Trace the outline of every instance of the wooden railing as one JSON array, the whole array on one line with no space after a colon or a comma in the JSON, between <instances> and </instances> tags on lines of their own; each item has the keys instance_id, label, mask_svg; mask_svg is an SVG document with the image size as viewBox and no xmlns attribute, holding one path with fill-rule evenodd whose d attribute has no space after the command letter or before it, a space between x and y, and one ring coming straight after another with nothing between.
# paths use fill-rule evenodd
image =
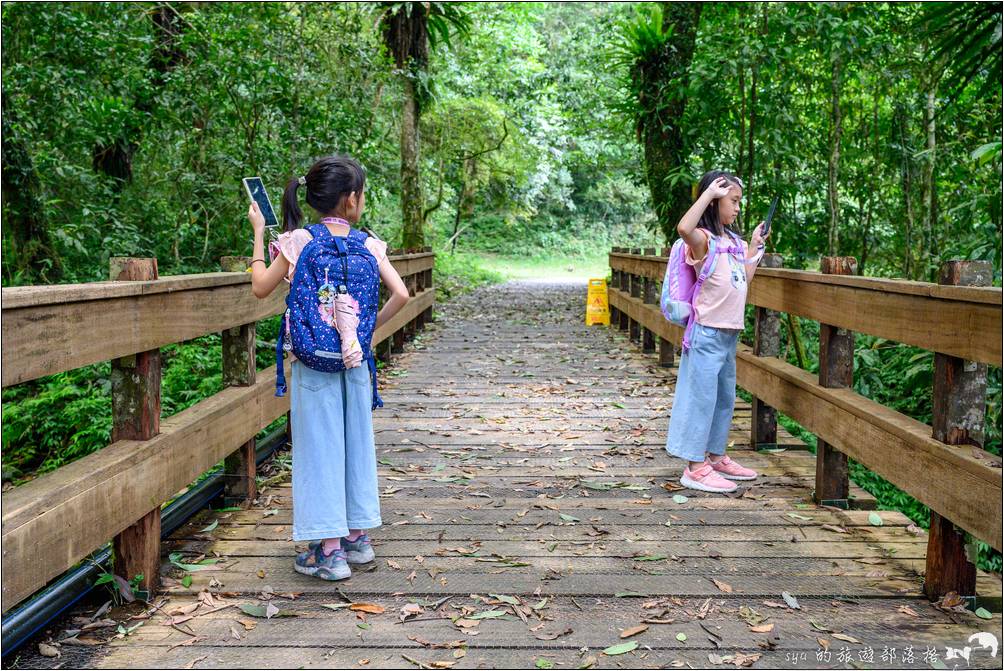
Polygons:
<instances>
[{"instance_id":1,"label":"wooden railing","mask_svg":"<svg viewBox=\"0 0 1004 671\"><path fill-rule=\"evenodd\" d=\"M275 368L255 371L255 322L285 310L285 285L262 301L252 295L246 257L225 257L222 262L225 272L158 278L156 259L111 259L111 282L2 289L2 385L7 386L111 359L112 444L2 495L2 545L3 549L2 608L5 612L114 537L115 572L128 579L143 574L142 587L155 590L159 571L160 505L220 461L225 460L226 496L232 501L256 497L254 436L289 410L289 397L274 396ZM223 381L228 388L171 417L160 418L160 347L216 332L222 333ZM409 287L412 301L374 333L373 344L382 359L399 350L405 336L431 319L435 299L432 281L433 253L392 254L391 261Z\"/></svg>"},{"instance_id":2,"label":"wooden railing","mask_svg":"<svg viewBox=\"0 0 1004 671\"><path fill-rule=\"evenodd\" d=\"M849 504L847 457L855 459L932 509L924 590L933 598L952 590L967 596L975 593L975 568L966 556L964 530L1000 551L1002 547L1002 460L982 449L987 365L1002 366L1002 290L990 285L990 264L979 262L951 262L944 266L940 285L854 276L856 261L850 257L823 257L821 273L781 269L781 256L768 254L749 286L748 302L757 307L753 348L740 343L737 354L737 382L754 397L751 438L754 447L776 444L776 411L781 411L818 436L815 498L818 503L845 507ZM851 391L855 331L934 351L933 428ZM612 276L610 293L611 325L623 329L647 351L658 350L660 363L671 367L683 330L663 318L658 303L669 250L615 248L609 257ZM780 311L820 322L819 377L779 359Z\"/></svg>"}]
</instances>

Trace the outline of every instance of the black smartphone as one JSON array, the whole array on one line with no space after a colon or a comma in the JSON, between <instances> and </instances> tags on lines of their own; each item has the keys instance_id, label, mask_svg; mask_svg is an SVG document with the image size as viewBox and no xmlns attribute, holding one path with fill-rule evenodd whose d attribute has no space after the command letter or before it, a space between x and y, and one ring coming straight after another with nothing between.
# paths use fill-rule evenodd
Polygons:
<instances>
[{"instance_id":1,"label":"black smartphone","mask_svg":"<svg viewBox=\"0 0 1004 671\"><path fill-rule=\"evenodd\" d=\"M779 196L775 196L773 200L767 215L764 225L762 233L764 237L769 233L771 225L772 220L776 210L779 200Z\"/></svg>"},{"instance_id":2,"label":"black smartphone","mask_svg":"<svg viewBox=\"0 0 1004 671\"><path fill-rule=\"evenodd\" d=\"M279 227L279 223L262 181L261 177L248 177L243 179L243 183L250 199L258 204L260 210L265 220L266 229L271 233L276 232Z\"/></svg>"}]
</instances>

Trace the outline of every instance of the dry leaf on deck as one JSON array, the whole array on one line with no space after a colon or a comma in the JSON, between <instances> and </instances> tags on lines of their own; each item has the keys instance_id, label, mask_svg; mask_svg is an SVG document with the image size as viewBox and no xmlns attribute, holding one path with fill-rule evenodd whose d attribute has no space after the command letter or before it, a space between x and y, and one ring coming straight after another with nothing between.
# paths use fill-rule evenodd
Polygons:
<instances>
[{"instance_id":1,"label":"dry leaf on deck","mask_svg":"<svg viewBox=\"0 0 1004 671\"><path fill-rule=\"evenodd\" d=\"M625 629L620 632L620 638L628 638L635 635L639 634L645 631L649 628L647 624L643 624Z\"/></svg>"},{"instance_id":2,"label":"dry leaf on deck","mask_svg":"<svg viewBox=\"0 0 1004 671\"><path fill-rule=\"evenodd\" d=\"M732 593L733 589L731 585L722 581L712 578L712 581L716 586L721 591L725 593Z\"/></svg>"}]
</instances>

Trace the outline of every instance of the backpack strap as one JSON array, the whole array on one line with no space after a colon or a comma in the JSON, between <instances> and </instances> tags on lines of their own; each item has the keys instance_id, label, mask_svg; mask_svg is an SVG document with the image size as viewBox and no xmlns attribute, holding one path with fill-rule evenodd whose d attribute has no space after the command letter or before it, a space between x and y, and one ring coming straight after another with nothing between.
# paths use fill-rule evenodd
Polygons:
<instances>
[{"instance_id":1,"label":"backpack strap","mask_svg":"<svg viewBox=\"0 0 1004 671\"><path fill-rule=\"evenodd\" d=\"M684 334L682 341L682 347L684 351L689 350L690 346L690 336L693 326L696 322L696 310L694 306L696 302L696 298L703 284L712 273L717 262L719 252L717 240L717 236L708 235L708 250L705 262L698 276L692 296L691 301L692 308Z\"/></svg>"}]
</instances>

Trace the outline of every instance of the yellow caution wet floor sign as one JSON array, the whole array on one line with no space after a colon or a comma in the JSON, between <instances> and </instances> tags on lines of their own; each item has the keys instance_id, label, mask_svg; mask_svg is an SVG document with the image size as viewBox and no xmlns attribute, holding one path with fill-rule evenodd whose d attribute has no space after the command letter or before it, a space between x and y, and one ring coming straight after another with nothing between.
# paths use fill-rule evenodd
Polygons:
<instances>
[{"instance_id":1,"label":"yellow caution wet floor sign","mask_svg":"<svg viewBox=\"0 0 1004 671\"><path fill-rule=\"evenodd\" d=\"M588 283L587 301L585 322L587 326L596 324L609 325L610 321L607 287L605 279L590 279Z\"/></svg>"}]
</instances>

